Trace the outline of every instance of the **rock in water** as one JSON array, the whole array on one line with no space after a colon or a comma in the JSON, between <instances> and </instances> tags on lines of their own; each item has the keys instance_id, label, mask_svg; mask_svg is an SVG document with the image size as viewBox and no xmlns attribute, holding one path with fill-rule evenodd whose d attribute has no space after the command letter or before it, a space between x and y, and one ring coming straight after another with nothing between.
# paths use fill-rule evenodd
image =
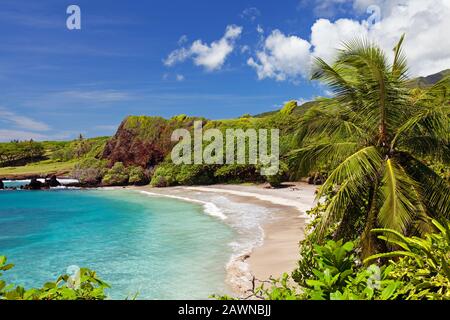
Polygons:
<instances>
[{"instance_id":1,"label":"rock in water","mask_svg":"<svg viewBox=\"0 0 450 320\"><path fill-rule=\"evenodd\" d=\"M4 189L4 184L2 180L0 178L0 190L3 189Z\"/></svg>"},{"instance_id":2,"label":"rock in water","mask_svg":"<svg viewBox=\"0 0 450 320\"><path fill-rule=\"evenodd\" d=\"M46 180L45 184L50 187L56 187L61 186L61 183L58 181L56 176L54 175L49 178L51 179L46 179Z\"/></svg>"},{"instance_id":3,"label":"rock in water","mask_svg":"<svg viewBox=\"0 0 450 320\"><path fill-rule=\"evenodd\" d=\"M41 182L36 179L38 178L32 178L30 182L25 188L25 189L32 190L41 190L43 188L44 184Z\"/></svg>"}]
</instances>

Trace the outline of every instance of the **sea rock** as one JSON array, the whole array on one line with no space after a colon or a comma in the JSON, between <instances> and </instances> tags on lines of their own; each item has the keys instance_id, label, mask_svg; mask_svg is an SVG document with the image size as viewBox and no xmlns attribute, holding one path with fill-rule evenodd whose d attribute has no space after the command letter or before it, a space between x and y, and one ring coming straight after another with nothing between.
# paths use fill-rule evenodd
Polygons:
<instances>
[{"instance_id":1,"label":"sea rock","mask_svg":"<svg viewBox=\"0 0 450 320\"><path fill-rule=\"evenodd\" d=\"M52 176L48 179L46 179L45 184L49 187L56 187L61 186L61 183L58 181L56 176L54 175Z\"/></svg>"},{"instance_id":2,"label":"sea rock","mask_svg":"<svg viewBox=\"0 0 450 320\"><path fill-rule=\"evenodd\" d=\"M24 189L31 190L41 190L44 186L45 185L41 182L36 179L38 178L32 178L29 184L24 187Z\"/></svg>"},{"instance_id":3,"label":"sea rock","mask_svg":"<svg viewBox=\"0 0 450 320\"><path fill-rule=\"evenodd\" d=\"M4 189L4 184L2 180L0 180L0 190L3 189Z\"/></svg>"}]
</instances>

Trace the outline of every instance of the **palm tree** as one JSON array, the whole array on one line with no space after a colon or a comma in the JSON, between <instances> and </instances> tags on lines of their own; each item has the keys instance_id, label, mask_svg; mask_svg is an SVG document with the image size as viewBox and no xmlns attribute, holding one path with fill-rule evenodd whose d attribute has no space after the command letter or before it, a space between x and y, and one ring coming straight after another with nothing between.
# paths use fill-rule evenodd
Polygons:
<instances>
[{"instance_id":1,"label":"palm tree","mask_svg":"<svg viewBox=\"0 0 450 320\"><path fill-rule=\"evenodd\" d=\"M306 113L299 137L302 141L300 147L292 152L290 160L300 174L315 170L319 164L327 163L333 168L325 184L319 189L318 198L328 197L326 208L318 228L319 237L332 225L338 223L340 232L356 232L355 221L363 222L360 232L363 257L376 252L376 241L370 231L376 227L387 228L406 234L430 232L433 228L430 218L450 218L450 186L426 165L427 160L450 164L450 129L449 78L444 79L427 90L409 88L406 59L402 52L403 36L395 48L392 64L378 46L366 40L355 40L344 44L332 65L317 57L311 79L323 81L334 93L332 98L319 100L319 106Z\"/></svg>"}]
</instances>

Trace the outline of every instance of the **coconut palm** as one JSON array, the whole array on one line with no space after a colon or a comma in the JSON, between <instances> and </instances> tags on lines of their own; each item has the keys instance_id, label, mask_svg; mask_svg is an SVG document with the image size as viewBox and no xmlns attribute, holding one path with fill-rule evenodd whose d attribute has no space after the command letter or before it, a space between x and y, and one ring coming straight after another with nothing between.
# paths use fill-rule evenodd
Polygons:
<instances>
[{"instance_id":1,"label":"coconut palm","mask_svg":"<svg viewBox=\"0 0 450 320\"><path fill-rule=\"evenodd\" d=\"M338 223L341 231L346 228L355 234L355 221L363 222L360 231L363 256L376 252L376 241L369 231L376 227L388 228L405 234L430 232L433 226L428 218L450 218L450 186L426 165L426 161L450 162L450 130L449 77L425 90L409 88L406 59L402 52L403 36L394 50L391 63L380 48L367 40L356 40L343 44L343 48L338 51L335 62L331 65L320 58L316 59L312 78L323 82L334 92L333 97L321 100L318 107L306 113L300 135L301 147L291 153L291 162L300 174L309 172L324 162L333 168L323 186L319 190L317 198L328 197L327 205L318 230L320 236L332 225Z\"/></svg>"}]
</instances>

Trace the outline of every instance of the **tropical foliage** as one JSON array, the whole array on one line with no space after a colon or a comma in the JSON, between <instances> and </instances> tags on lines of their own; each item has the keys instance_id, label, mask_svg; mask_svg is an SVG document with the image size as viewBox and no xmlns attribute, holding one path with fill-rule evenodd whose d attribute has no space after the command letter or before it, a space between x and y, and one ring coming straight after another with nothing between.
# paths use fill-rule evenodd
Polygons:
<instances>
[{"instance_id":1,"label":"tropical foliage","mask_svg":"<svg viewBox=\"0 0 450 320\"><path fill-rule=\"evenodd\" d=\"M42 144L31 140L22 142L16 141L9 143L0 143L0 167L10 166L13 165L24 164L38 160L42 159L45 153L45 150Z\"/></svg>"},{"instance_id":2,"label":"tropical foliage","mask_svg":"<svg viewBox=\"0 0 450 320\"><path fill-rule=\"evenodd\" d=\"M248 298L252 298L272 300L446 300L450 299L450 275L449 271L450 257L450 223L443 225L433 221L439 232L427 235L425 239L414 237L406 237L397 231L386 229L377 229L372 232L380 234L380 239L398 247L403 250L371 256L363 262L359 261L357 243L329 240L323 245L313 245L309 243L303 243L301 250L302 259L299 263L299 268L293 273L292 278L286 273L282 278L263 282L249 294ZM374 261L378 264L367 264ZM225 296L221 299L231 299Z\"/></svg>"},{"instance_id":3,"label":"tropical foliage","mask_svg":"<svg viewBox=\"0 0 450 320\"><path fill-rule=\"evenodd\" d=\"M2 278L3 272L7 271L15 266L12 264L7 264L7 260L5 256L0 256L0 300L104 300L106 297L105 289L109 288L109 285L100 279L95 272L85 268L81 268L75 278L68 275L62 275L54 282L45 283L41 288L26 289L20 286L15 286L11 284L7 284Z\"/></svg>"},{"instance_id":4,"label":"tropical foliage","mask_svg":"<svg viewBox=\"0 0 450 320\"><path fill-rule=\"evenodd\" d=\"M450 218L450 185L424 163L423 159L449 164L450 158L450 111L448 85L448 77L428 89L412 90L408 88L407 66L405 57L402 52L403 37L395 48L392 64L379 47L367 41L357 40L345 44L343 49L339 51L335 62L331 65L317 57L313 78L327 84L334 93L334 98L321 100L319 107L314 108L305 114L302 128L299 133L300 147L291 153L290 160L300 175L316 169L318 164L327 163L332 169L325 183L319 190L317 198L328 197L327 207L321 220L318 233L323 235L334 223L362 223L362 229L350 227L349 231L354 234L356 230L361 237L362 255L366 256L383 249L370 231L377 227L393 229L405 235L414 234L423 235L435 229L429 221L430 217L439 219Z\"/></svg>"}]
</instances>

